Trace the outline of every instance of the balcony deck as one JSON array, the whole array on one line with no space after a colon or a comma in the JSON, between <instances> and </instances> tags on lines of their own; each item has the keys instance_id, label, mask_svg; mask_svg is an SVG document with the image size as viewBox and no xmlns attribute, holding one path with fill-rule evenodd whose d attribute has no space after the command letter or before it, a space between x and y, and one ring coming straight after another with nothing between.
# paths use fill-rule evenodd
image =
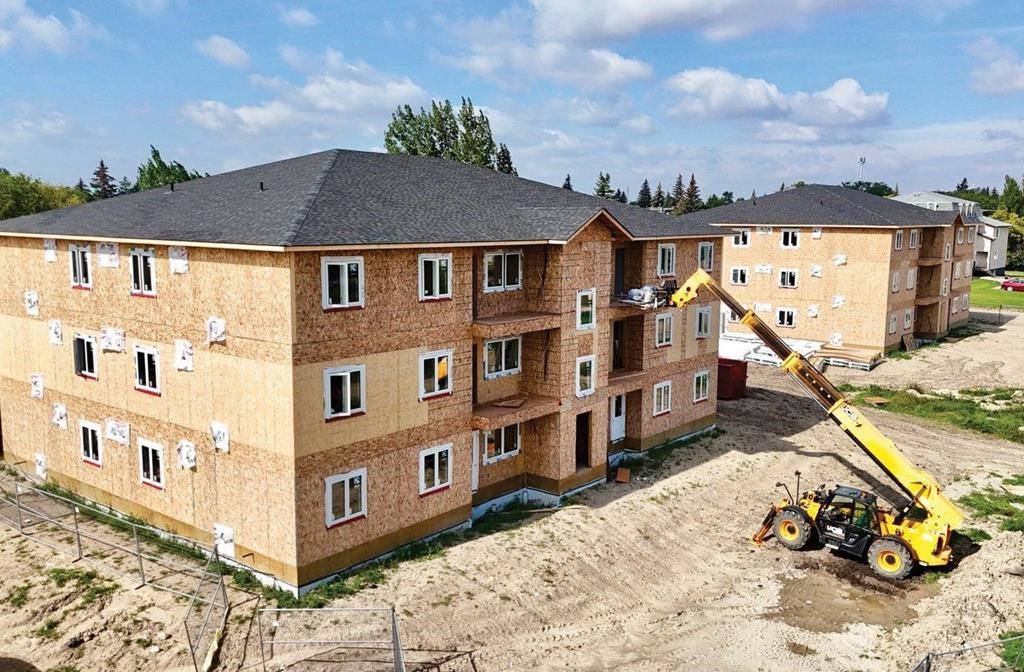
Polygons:
<instances>
[{"instance_id":1,"label":"balcony deck","mask_svg":"<svg viewBox=\"0 0 1024 672\"><path fill-rule=\"evenodd\" d=\"M650 372L641 370L631 369L619 369L608 374L608 384L609 392L613 394L619 394L635 390L644 386L644 382Z\"/></svg>"},{"instance_id":2,"label":"balcony deck","mask_svg":"<svg viewBox=\"0 0 1024 672\"><path fill-rule=\"evenodd\" d=\"M560 327L561 315L556 313L534 312L519 312L478 318L473 321L471 331L473 337L487 339L518 335L525 333L554 329Z\"/></svg>"},{"instance_id":3,"label":"balcony deck","mask_svg":"<svg viewBox=\"0 0 1024 672\"><path fill-rule=\"evenodd\" d=\"M473 409L472 427L476 430L491 430L509 425L534 419L557 412L561 405L558 399L544 396L532 395L521 393L513 396L475 405Z\"/></svg>"}]
</instances>

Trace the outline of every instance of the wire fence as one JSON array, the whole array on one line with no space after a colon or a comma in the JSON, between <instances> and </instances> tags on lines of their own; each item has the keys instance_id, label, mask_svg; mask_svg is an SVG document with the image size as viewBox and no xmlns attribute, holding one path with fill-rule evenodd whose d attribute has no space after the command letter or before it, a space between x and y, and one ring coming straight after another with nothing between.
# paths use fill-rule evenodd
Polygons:
<instances>
[{"instance_id":1,"label":"wire fence","mask_svg":"<svg viewBox=\"0 0 1024 672\"><path fill-rule=\"evenodd\" d=\"M1024 634L994 641L965 646L959 649L928 654L912 668L911 672L1019 672L1024 669Z\"/></svg>"},{"instance_id":2,"label":"wire fence","mask_svg":"<svg viewBox=\"0 0 1024 672\"><path fill-rule=\"evenodd\" d=\"M188 601L188 608L183 619L185 634L194 667L198 671L226 624L229 606L224 579L218 570L216 550L190 539L132 521L114 511L45 490L14 474L0 472L0 520L29 540L84 562L97 564L124 577L137 579L139 586L148 586L177 595Z\"/></svg>"}]
</instances>

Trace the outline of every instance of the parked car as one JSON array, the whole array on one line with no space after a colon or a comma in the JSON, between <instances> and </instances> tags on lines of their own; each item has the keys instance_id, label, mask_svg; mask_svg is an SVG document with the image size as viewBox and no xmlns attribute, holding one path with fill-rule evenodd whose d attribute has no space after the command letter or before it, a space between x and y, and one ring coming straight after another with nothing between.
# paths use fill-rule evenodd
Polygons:
<instances>
[{"instance_id":1,"label":"parked car","mask_svg":"<svg viewBox=\"0 0 1024 672\"><path fill-rule=\"evenodd\" d=\"M1002 281L1000 287L1002 290L1011 292L1016 291L1024 292L1024 280L1018 279L1009 279Z\"/></svg>"}]
</instances>

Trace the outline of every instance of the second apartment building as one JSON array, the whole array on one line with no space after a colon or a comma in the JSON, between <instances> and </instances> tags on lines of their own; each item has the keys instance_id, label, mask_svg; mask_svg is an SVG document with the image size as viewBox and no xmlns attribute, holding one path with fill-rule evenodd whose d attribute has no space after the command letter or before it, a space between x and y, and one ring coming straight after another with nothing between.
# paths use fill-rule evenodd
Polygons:
<instances>
[{"instance_id":1,"label":"second apartment building","mask_svg":"<svg viewBox=\"0 0 1024 672\"><path fill-rule=\"evenodd\" d=\"M682 279L700 265L719 276L722 232L700 224L441 159L332 150L182 184L0 223L3 346L0 350L0 410L3 458L98 501L203 541L215 540L223 553L294 590L419 538L464 524L488 508L521 496L550 501L603 480L617 453L641 450L713 427L716 415L717 303L646 312L615 300L630 287Z\"/></svg>"}]
</instances>

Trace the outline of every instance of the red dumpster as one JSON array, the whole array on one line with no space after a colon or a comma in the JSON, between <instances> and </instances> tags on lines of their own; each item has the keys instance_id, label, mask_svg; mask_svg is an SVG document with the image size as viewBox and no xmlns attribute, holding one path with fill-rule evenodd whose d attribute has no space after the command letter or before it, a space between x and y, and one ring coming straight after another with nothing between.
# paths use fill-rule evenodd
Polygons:
<instances>
[{"instance_id":1,"label":"red dumpster","mask_svg":"<svg viewBox=\"0 0 1024 672\"><path fill-rule=\"evenodd\" d=\"M718 358L718 383L717 398L721 400L732 400L744 397L746 393L747 362L728 359Z\"/></svg>"}]
</instances>

